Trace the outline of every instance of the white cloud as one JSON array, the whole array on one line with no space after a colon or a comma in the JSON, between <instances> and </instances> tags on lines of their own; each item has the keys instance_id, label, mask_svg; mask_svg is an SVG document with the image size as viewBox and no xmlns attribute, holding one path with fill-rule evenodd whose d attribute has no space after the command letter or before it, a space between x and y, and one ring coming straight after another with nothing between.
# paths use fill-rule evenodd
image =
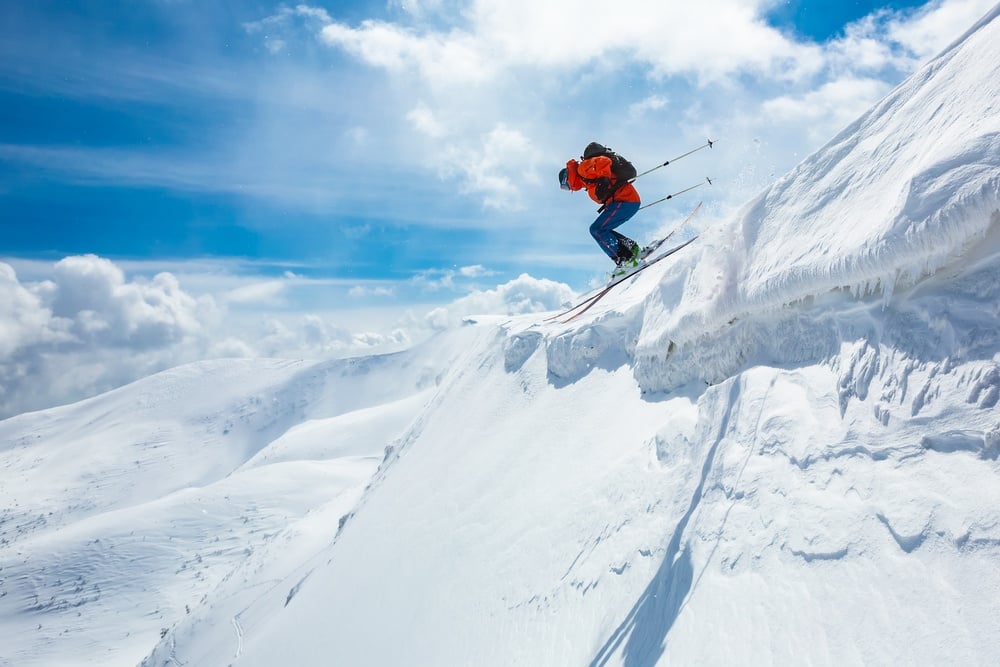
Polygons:
<instances>
[{"instance_id":1,"label":"white cloud","mask_svg":"<svg viewBox=\"0 0 1000 667\"><path fill-rule=\"evenodd\" d=\"M284 54L233 69L230 61L166 66L153 54L139 54L134 63L109 50L92 62L58 61L60 75L30 82L48 94L103 100L173 101L180 92L244 108L253 122L205 142L168 151L113 147L0 145L0 159L80 185L148 186L183 192L219 192L277 200L292 208L312 207L344 223L340 238L361 239L393 223L476 226L524 236L519 257L593 256L596 251L578 218L593 219L588 201L562 199L551 174L592 138L610 142L643 168L713 138L717 148L643 179L642 194L653 199L710 173L720 187L698 191L728 206L741 204L876 101L922 60L948 44L992 6L993 0L936 0L917 11L869 16L846 28L842 37L823 44L801 44L769 27L760 17L773 0L707 0L698 4L635 0L609 7L594 0L393 0L397 19L346 24L324 9L296 4L245 27L255 41ZM423 310L410 320L359 324L332 313L312 313L295 298L317 282L298 278L266 279L228 267L221 272L151 271L94 257L68 258L27 281L0 263L0 414L74 399L177 363L209 356L350 354L418 341L427 327L453 323L463 315L559 305L569 288L525 277L491 290L482 290L491 256L484 248L464 267L425 273L411 282L322 285L310 307L336 289L342 297L381 297L394 302L461 297L424 320ZM318 44L337 64L285 57ZM677 212L664 205L631 224L653 226ZM483 210L470 216L458 195L483 203ZM531 216L511 214L530 206ZM552 270L554 260L534 270Z\"/></svg>"},{"instance_id":2,"label":"white cloud","mask_svg":"<svg viewBox=\"0 0 1000 667\"><path fill-rule=\"evenodd\" d=\"M411 280L412 284L425 291L435 292L441 290L451 290L455 291L469 287L467 283L459 284L456 280L468 280L493 275L493 272L480 265L473 265L456 268L424 270L415 275Z\"/></svg>"},{"instance_id":3,"label":"white cloud","mask_svg":"<svg viewBox=\"0 0 1000 667\"><path fill-rule=\"evenodd\" d=\"M294 7L285 6L280 8L276 14L257 21L245 22L242 27L250 34L262 34L267 38L276 30L280 31L288 28L297 17L321 26L330 24L333 20L325 9L300 4Z\"/></svg>"},{"instance_id":4,"label":"white cloud","mask_svg":"<svg viewBox=\"0 0 1000 667\"><path fill-rule=\"evenodd\" d=\"M285 303L284 297L289 283L285 280L269 280L256 282L233 289L223 295L222 300L230 304L252 305L252 304L276 306Z\"/></svg>"},{"instance_id":5,"label":"white cloud","mask_svg":"<svg viewBox=\"0 0 1000 667\"><path fill-rule=\"evenodd\" d=\"M283 55L234 66L231 59L186 66L142 54L136 62L110 51L85 70L99 73L100 85L67 60L44 83L64 96L74 81L88 80L88 95L99 89L112 97L173 104L179 92L239 105L250 120L206 142L151 152L139 146L0 145L0 157L28 169L45 169L72 184L156 187L185 192L222 192L330 214L363 204L357 193L382 195L379 215L413 224L409 195L445 190L427 164L469 159L442 176L459 184L458 193L483 204L493 219L458 223L488 225L543 193L530 170L551 168L554 155L596 134L618 147L665 143L695 134L721 139L719 149L759 135L760 102L779 94L797 100L837 80L879 80L892 87L922 59L956 37L992 4L984 0L936 0L921 10L902 13L881 12L847 27L843 37L825 44L801 43L768 25L763 17L775 0L706 0L700 3L667 3L660 0L628 0L611 10L596 0L533 2L526 0L395 0L380 20L346 22L342 11L300 4L281 7L265 18L244 24L250 40ZM509 163L496 168L481 160L483 140L502 127L519 134L530 148L527 180ZM809 152L823 138L805 118L782 129L788 139L768 141L769 159L781 171L794 165L793 151ZM430 209L426 224L454 224L442 197ZM367 174L391 172L395 178L373 183ZM335 171L347 159L357 168L348 173ZM874 102L858 87L858 106ZM731 191L719 187L710 197L726 197Z\"/></svg>"},{"instance_id":6,"label":"white cloud","mask_svg":"<svg viewBox=\"0 0 1000 667\"><path fill-rule=\"evenodd\" d=\"M391 297L395 295L395 291L392 287L380 285L368 286L370 285L358 285L353 287L348 291L348 295L353 298L384 297Z\"/></svg>"},{"instance_id":7,"label":"white cloud","mask_svg":"<svg viewBox=\"0 0 1000 667\"><path fill-rule=\"evenodd\" d=\"M457 174L461 177L463 192L482 194L485 207L503 210L519 210L522 206L520 184L540 180L537 167L542 157L541 153L524 134L503 124L499 124L481 138L478 147L453 145L447 147L447 158L441 161L443 175Z\"/></svg>"},{"instance_id":8,"label":"white cloud","mask_svg":"<svg viewBox=\"0 0 1000 667\"><path fill-rule=\"evenodd\" d=\"M277 319L271 319L265 322L263 334L256 346L264 356L275 357L284 357L288 356L321 358L341 354L351 349L355 342L354 334L346 329L335 325L317 314L307 314L300 316L293 329Z\"/></svg>"},{"instance_id":9,"label":"white cloud","mask_svg":"<svg viewBox=\"0 0 1000 667\"><path fill-rule=\"evenodd\" d=\"M496 73L496 67L487 54L480 49L474 36L460 31L448 33L418 33L410 29L381 21L366 20L357 29L338 23L323 26L320 38L330 45L340 47L371 65L384 68L399 75L416 70L428 85L435 87L443 85L465 84L486 81Z\"/></svg>"},{"instance_id":10,"label":"white cloud","mask_svg":"<svg viewBox=\"0 0 1000 667\"><path fill-rule=\"evenodd\" d=\"M473 278L489 275L493 275L493 273L481 265L475 265L471 266L461 267L458 273L464 277Z\"/></svg>"},{"instance_id":11,"label":"white cloud","mask_svg":"<svg viewBox=\"0 0 1000 667\"><path fill-rule=\"evenodd\" d=\"M890 27L889 38L902 45L922 60L935 55L959 37L979 19L995 6L995 0L938 0L929 3L911 19L905 18L894 20Z\"/></svg>"},{"instance_id":12,"label":"white cloud","mask_svg":"<svg viewBox=\"0 0 1000 667\"><path fill-rule=\"evenodd\" d=\"M0 321L3 325L0 329L0 359L11 359L19 350L32 345L68 341L71 337L53 317L51 310L43 305L40 298L21 285L13 268L8 264L0 263Z\"/></svg>"},{"instance_id":13,"label":"white cloud","mask_svg":"<svg viewBox=\"0 0 1000 667\"><path fill-rule=\"evenodd\" d=\"M481 315L511 315L545 311L556 309L573 298L574 293L567 285L550 280L533 278L525 273L518 278L489 290L475 291L445 306L433 309L425 316L425 321L428 326L435 329L442 329L459 325L467 317Z\"/></svg>"},{"instance_id":14,"label":"white cloud","mask_svg":"<svg viewBox=\"0 0 1000 667\"><path fill-rule=\"evenodd\" d=\"M645 62L659 75L692 72L709 80L743 71L760 71L784 78L803 77L822 66L817 48L791 41L760 18L761 10L769 3L740 0L708 0L696 4L665 3L660 0L634 0L620 4L612 11L600 0L552 0L541 4L531 0L473 0L464 11L455 11L453 23L434 30L419 31L384 21L365 20L356 28L336 21L324 26L321 34L326 43L346 50L369 64L398 73L417 72L429 86L460 85L491 79L515 67L570 68L620 62L625 58Z\"/></svg>"},{"instance_id":15,"label":"white cloud","mask_svg":"<svg viewBox=\"0 0 1000 667\"><path fill-rule=\"evenodd\" d=\"M830 137L868 109L872 103L887 92L889 88L884 82L876 79L849 79L830 81L819 88L797 96L783 96L766 101L761 106L762 115L767 122L776 124L791 123L810 125L812 137L817 142Z\"/></svg>"},{"instance_id":16,"label":"white cloud","mask_svg":"<svg viewBox=\"0 0 1000 667\"><path fill-rule=\"evenodd\" d=\"M269 38L265 38L265 46L269 52L276 55L284 51L287 46L286 40L275 38L273 39Z\"/></svg>"},{"instance_id":17,"label":"white cloud","mask_svg":"<svg viewBox=\"0 0 1000 667\"><path fill-rule=\"evenodd\" d=\"M428 269L420 272L412 278L411 282L422 290L432 292L445 289L455 289L455 285L454 278L458 275L456 271L449 269Z\"/></svg>"},{"instance_id":18,"label":"white cloud","mask_svg":"<svg viewBox=\"0 0 1000 667\"><path fill-rule=\"evenodd\" d=\"M443 6L442 0L390 0L389 6L397 6L404 11L419 17L439 11Z\"/></svg>"},{"instance_id":19,"label":"white cloud","mask_svg":"<svg viewBox=\"0 0 1000 667\"><path fill-rule=\"evenodd\" d=\"M421 103L407 114L407 118L417 130L431 138L439 138L444 137L447 133L447 129L442 123L437 120L433 111L425 104Z\"/></svg>"},{"instance_id":20,"label":"white cloud","mask_svg":"<svg viewBox=\"0 0 1000 667\"><path fill-rule=\"evenodd\" d=\"M551 167L554 140L579 140L598 131L615 145L646 144L689 130L703 136L715 136L719 127L743 129L745 115L768 124L759 112L762 97L776 90L788 91L773 106L784 114L789 143L807 149L824 140L817 127L838 129L891 85L878 86L886 67L913 67L913 59L886 38L887 20L860 22L840 41L822 45L798 42L769 25L763 17L771 0L709 0L691 5L650 0L630 0L610 11L598 0L556 0L540 4L530 0L473 0L449 3L449 11L437 11L442 3L403 3L398 21L369 20L353 25L334 19L319 31L323 43L351 55L366 66L382 69L414 98L401 114L416 131L407 140L418 143L426 164L440 164L439 177L456 181L462 194L479 199L487 211L503 214L524 209L526 192L544 182L538 171ZM811 101L836 104L831 122L818 125L806 107ZM652 89L618 87L628 70L656 85ZM687 104L662 121L668 100ZM695 85L696 96L678 82ZM840 93L856 93L853 101ZM435 22L422 20L433 13Z\"/></svg>"},{"instance_id":21,"label":"white cloud","mask_svg":"<svg viewBox=\"0 0 1000 667\"><path fill-rule=\"evenodd\" d=\"M181 290L176 278L168 273L127 281L120 269L108 260L89 255L68 257L52 266L48 280L22 284L9 264L0 264L0 366L0 416L72 400L133 380L186 358L181 351L203 335L202 324L214 322L217 311L211 298L197 299Z\"/></svg>"},{"instance_id":22,"label":"white cloud","mask_svg":"<svg viewBox=\"0 0 1000 667\"><path fill-rule=\"evenodd\" d=\"M629 107L629 116L635 118L643 115L649 112L663 110L668 106L669 102L665 96L659 95L654 95L632 104Z\"/></svg>"},{"instance_id":23,"label":"white cloud","mask_svg":"<svg viewBox=\"0 0 1000 667\"><path fill-rule=\"evenodd\" d=\"M871 72L876 73L888 66L902 69L911 68L916 64L911 54L901 52L887 36L887 23L894 14L884 11L863 18L846 26L843 36L832 41L825 48L828 65L837 72Z\"/></svg>"},{"instance_id":24,"label":"white cloud","mask_svg":"<svg viewBox=\"0 0 1000 667\"><path fill-rule=\"evenodd\" d=\"M314 287L341 290L345 296L394 296L397 288L407 288L406 283L328 284L290 273L273 280L228 275L197 262L192 263L195 273L186 275L183 263L171 266L185 281L208 291L194 295L173 272L151 271L153 277L127 276L119 265L105 258L88 255L68 257L52 265L23 261L36 279L23 283L11 265L0 262L0 417L84 398L181 363L217 357L266 356L289 358L328 358L393 351L415 344L441 328L459 324L466 315L523 313L557 307L573 296L568 285L526 276L488 290L475 289L472 281L493 274L480 264L432 272L413 280L419 288L447 288L458 295L456 300L441 307L426 306L429 315L406 313L413 303L379 312L349 311L313 312L291 303L293 290ZM281 307L268 311L268 304L281 294ZM133 271L144 267L131 263Z\"/></svg>"},{"instance_id":25,"label":"white cloud","mask_svg":"<svg viewBox=\"0 0 1000 667\"><path fill-rule=\"evenodd\" d=\"M202 313L212 311L216 306L211 299L198 300L183 292L173 274L159 273L150 280L139 278L131 282L126 282L123 272L109 260L90 255L66 257L54 266L53 279L38 286L36 292L55 316L71 322L70 330L82 343L98 345L122 345L141 349L164 346L198 332Z\"/></svg>"}]
</instances>

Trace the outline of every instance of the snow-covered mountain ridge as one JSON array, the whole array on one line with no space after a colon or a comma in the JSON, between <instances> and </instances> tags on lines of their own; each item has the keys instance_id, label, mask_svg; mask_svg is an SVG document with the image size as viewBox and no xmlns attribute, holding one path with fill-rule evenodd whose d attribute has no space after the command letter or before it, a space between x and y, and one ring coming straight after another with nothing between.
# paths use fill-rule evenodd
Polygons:
<instances>
[{"instance_id":1,"label":"snow-covered mountain ridge","mask_svg":"<svg viewBox=\"0 0 1000 667\"><path fill-rule=\"evenodd\" d=\"M160 633L201 601L239 562L254 560L253 552L278 535L297 535L301 549L326 535L352 509L383 455L384 447L415 418L468 334L462 330L411 353L329 362L274 360L225 360L185 365L73 405L23 415L0 422L0 460L4 473L0 506L0 665L135 664L148 652Z\"/></svg>"},{"instance_id":2,"label":"snow-covered mountain ridge","mask_svg":"<svg viewBox=\"0 0 1000 667\"><path fill-rule=\"evenodd\" d=\"M880 295L887 310L893 310L892 297L896 290L907 290L928 276L953 276L976 260L988 265L997 248L1000 193L1000 47L994 10L960 39L817 152L744 207L737 217L709 227L700 239L701 250L679 256L666 276L658 275L656 288L646 283L636 287L642 314L634 351L637 378L646 391L666 391L692 380L717 381L730 376L759 349L778 361L787 354L791 362L815 357L824 341L798 340L795 310L780 312L789 306L818 299L838 310L859 296ZM835 300L838 290L848 292L841 304ZM556 359L554 370L559 375L564 360ZM966 281L990 280L987 274Z\"/></svg>"},{"instance_id":3,"label":"snow-covered mountain ridge","mask_svg":"<svg viewBox=\"0 0 1000 667\"><path fill-rule=\"evenodd\" d=\"M85 402L0 422L4 512L0 526L0 664L199 665L994 664L1000 657L1000 412L1000 5L965 36L729 221L707 222L698 242L619 288L586 315L565 325L534 315L480 320L404 354L340 362L228 361L187 366Z\"/></svg>"}]
</instances>

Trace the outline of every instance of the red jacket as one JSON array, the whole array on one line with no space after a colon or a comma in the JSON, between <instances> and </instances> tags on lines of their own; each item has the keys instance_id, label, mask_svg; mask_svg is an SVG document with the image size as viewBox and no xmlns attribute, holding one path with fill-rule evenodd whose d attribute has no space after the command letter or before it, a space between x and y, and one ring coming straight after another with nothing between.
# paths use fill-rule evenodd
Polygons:
<instances>
[{"instance_id":1,"label":"red jacket","mask_svg":"<svg viewBox=\"0 0 1000 667\"><path fill-rule=\"evenodd\" d=\"M639 194L631 183L626 183L616 190L612 196L606 200L600 199L595 192L598 186L598 179L608 178L613 186L617 181L611 170L612 161L609 157L601 155L578 162L575 158L567 161L567 180L571 190L576 191L586 188L590 197L599 204L603 204L607 201L640 202Z\"/></svg>"}]
</instances>

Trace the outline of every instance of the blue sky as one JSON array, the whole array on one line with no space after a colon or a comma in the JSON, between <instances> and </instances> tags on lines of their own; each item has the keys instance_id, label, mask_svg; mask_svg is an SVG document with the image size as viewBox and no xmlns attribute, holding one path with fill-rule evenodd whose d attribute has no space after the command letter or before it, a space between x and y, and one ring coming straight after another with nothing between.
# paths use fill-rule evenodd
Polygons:
<instances>
[{"instance_id":1,"label":"blue sky","mask_svg":"<svg viewBox=\"0 0 1000 667\"><path fill-rule=\"evenodd\" d=\"M843 32L846 25L882 10L907 10L917 8L927 4L920 0L903 0L892 2L881 2L877 0L789 0L775 3L765 11L764 16L770 23L783 30L792 31L804 38L821 42L836 37Z\"/></svg>"},{"instance_id":2,"label":"blue sky","mask_svg":"<svg viewBox=\"0 0 1000 667\"><path fill-rule=\"evenodd\" d=\"M621 230L644 242L680 219L702 198L701 225L727 215L832 137L926 60L956 38L993 5L987 0L852 2L709 0L697 3L626 0L611 15L598 0L393 0L296 4L178 0L14 0L0 4L0 264L11 268L4 284L24 308L0 312L24 336L9 347L24 355L38 340L79 342L91 307L61 313L53 305L72 283L89 280L108 294L106 331L129 318L114 300L135 293L175 325L159 358L123 370L116 378L211 354L326 354L414 340L428 308L490 296L501 308L556 297L601 279L610 264L586 232L597 208L582 194L559 191L555 173L594 139L630 157L641 170L713 139L717 146L649 175L637 184L647 202L712 177L715 184L642 212ZM264 344L278 340L310 341L313 348ZM94 360L94 378L106 368Z\"/></svg>"},{"instance_id":3,"label":"blue sky","mask_svg":"<svg viewBox=\"0 0 1000 667\"><path fill-rule=\"evenodd\" d=\"M319 32L328 22L356 31L367 19L425 36L470 28L453 2L341 2L312 5L322 19L266 2L226 3L145 0L136 2L14 2L2 6L3 64L0 68L0 180L3 196L4 254L54 258L78 252L125 258L241 257L328 275L395 279L440 266L484 264L505 275L538 270L536 252L587 251L587 208L547 190L553 169L593 137L634 155L638 144L650 147L640 158L664 159L689 148L697 132L675 127L695 100L705 108L694 124L722 141L715 153L675 167L673 177L648 186L653 198L718 170L741 146L726 145L725 118L711 112L711 100L743 76L760 89L802 91L803 83L735 67L719 75L688 66L666 75L650 73L658 64L614 56L579 61L505 65L512 76L540 80L543 90L524 90L500 74L488 81L459 81L457 95L469 94L464 106L452 91L420 90L429 84L405 80L409 73L380 67L335 43L323 43ZM460 121L482 142L490 123L523 135L534 154L522 164L481 165L516 183L518 196L479 189L446 172L475 167L447 165L467 155L460 150L443 154L428 146L435 136L416 137L406 114L437 101L453 115L477 115L485 104L492 113L481 123ZM805 43L836 38L848 23L882 8L911 9L920 2L792 2L762 5L757 24L774 26ZM655 123L625 118L628 108L656 96L670 112L657 115ZM691 27L682 24L663 27L664 43ZM554 48L576 48L586 40L577 34ZM571 266L551 266L550 273L573 275ZM558 225L558 233L531 229ZM795 160L779 154L781 168ZM507 201L484 204L491 195Z\"/></svg>"}]
</instances>

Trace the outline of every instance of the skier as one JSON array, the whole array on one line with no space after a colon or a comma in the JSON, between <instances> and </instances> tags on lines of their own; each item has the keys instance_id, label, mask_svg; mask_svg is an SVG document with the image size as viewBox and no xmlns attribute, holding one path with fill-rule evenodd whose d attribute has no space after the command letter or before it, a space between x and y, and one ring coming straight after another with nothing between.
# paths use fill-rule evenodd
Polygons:
<instances>
[{"instance_id":1,"label":"skier","mask_svg":"<svg viewBox=\"0 0 1000 667\"><path fill-rule=\"evenodd\" d=\"M586 148L580 162L571 158L560 172L560 187L565 190L576 191L586 188L589 195L594 201L600 204L599 215L590 227L590 233L604 251L615 263L618 269L638 264L641 248L635 241L614 230L631 218L640 208L640 196L629 180L636 175L634 167L626 160L601 144L592 141Z\"/></svg>"}]
</instances>

